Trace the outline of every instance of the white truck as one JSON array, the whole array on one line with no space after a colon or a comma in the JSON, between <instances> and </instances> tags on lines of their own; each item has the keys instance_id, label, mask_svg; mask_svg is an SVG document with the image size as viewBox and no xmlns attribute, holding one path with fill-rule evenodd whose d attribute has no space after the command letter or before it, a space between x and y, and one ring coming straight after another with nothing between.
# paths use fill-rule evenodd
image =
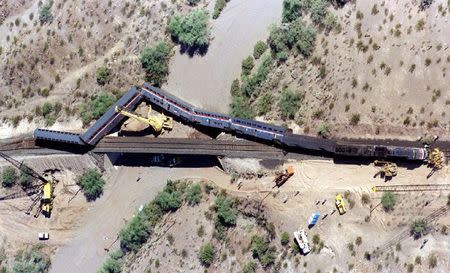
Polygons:
<instances>
[{"instance_id":1,"label":"white truck","mask_svg":"<svg viewBox=\"0 0 450 273\"><path fill-rule=\"evenodd\" d=\"M300 230L294 232L294 237L298 244L303 254L307 254L311 251L310 249L309 242L308 240L306 231L304 229L300 229Z\"/></svg>"}]
</instances>

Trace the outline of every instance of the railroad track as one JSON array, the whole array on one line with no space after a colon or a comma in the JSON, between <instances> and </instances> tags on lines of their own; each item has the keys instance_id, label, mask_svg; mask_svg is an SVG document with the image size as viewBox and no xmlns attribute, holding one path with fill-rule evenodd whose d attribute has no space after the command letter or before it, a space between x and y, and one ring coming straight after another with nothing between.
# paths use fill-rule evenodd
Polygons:
<instances>
[{"instance_id":1,"label":"railroad track","mask_svg":"<svg viewBox=\"0 0 450 273\"><path fill-rule=\"evenodd\" d=\"M382 245L378 247L377 248L373 253L373 256L378 257L382 254L382 252L399 243L403 240L407 238L411 235L411 232L409 228L407 228ZM440 207L424 218L423 218L426 223L429 224L438 219L449 211L450 211L450 206L446 205L445 205L441 207Z\"/></svg>"},{"instance_id":2,"label":"railroad track","mask_svg":"<svg viewBox=\"0 0 450 273\"><path fill-rule=\"evenodd\" d=\"M421 191L435 191L446 190L450 190L450 184L409 184L405 185L384 185L374 186L372 189L373 192L384 192L388 191L393 192L400 192Z\"/></svg>"}]
</instances>

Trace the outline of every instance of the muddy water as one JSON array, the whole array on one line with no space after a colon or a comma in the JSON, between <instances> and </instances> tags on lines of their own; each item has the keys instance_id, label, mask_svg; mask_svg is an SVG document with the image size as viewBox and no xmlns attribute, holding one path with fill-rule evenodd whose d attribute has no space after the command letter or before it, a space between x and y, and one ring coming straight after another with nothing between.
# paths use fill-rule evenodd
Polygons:
<instances>
[{"instance_id":1,"label":"muddy water","mask_svg":"<svg viewBox=\"0 0 450 273\"><path fill-rule=\"evenodd\" d=\"M280 22L282 4L282 0L231 0L217 20L212 20L212 39L207 53L203 56L196 55L191 57L187 54L181 54L179 51L172 57L168 82L163 88L195 105L212 111L227 112L230 99L229 90L232 80L239 76L241 63L244 58L252 53L254 44L259 40L265 40L268 35L268 28L271 24ZM209 5L211 10L215 0Z\"/></svg>"}]
</instances>

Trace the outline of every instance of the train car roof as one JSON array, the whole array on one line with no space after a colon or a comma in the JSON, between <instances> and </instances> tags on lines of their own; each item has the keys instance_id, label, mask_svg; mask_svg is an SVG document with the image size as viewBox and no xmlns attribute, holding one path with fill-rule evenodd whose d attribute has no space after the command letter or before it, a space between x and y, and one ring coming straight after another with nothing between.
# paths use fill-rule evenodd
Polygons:
<instances>
[{"instance_id":1,"label":"train car roof","mask_svg":"<svg viewBox=\"0 0 450 273\"><path fill-rule=\"evenodd\" d=\"M232 122L242 123L246 124L255 125L257 126L269 128L282 132L282 133L286 131L287 129L287 128L270 124L269 123L261 122L253 120L246 119L233 117L232 120Z\"/></svg>"}]
</instances>

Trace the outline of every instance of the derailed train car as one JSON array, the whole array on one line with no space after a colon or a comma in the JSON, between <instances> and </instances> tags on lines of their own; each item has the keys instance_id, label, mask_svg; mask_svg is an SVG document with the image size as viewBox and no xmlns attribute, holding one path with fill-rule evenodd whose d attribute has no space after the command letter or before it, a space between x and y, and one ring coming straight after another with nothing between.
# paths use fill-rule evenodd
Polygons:
<instances>
[{"instance_id":1,"label":"derailed train car","mask_svg":"<svg viewBox=\"0 0 450 273\"><path fill-rule=\"evenodd\" d=\"M113 131L125 118L114 110L116 106L131 110L144 100L181 119L189 123L226 132L231 132L237 135L253 139L258 139L267 142L272 142L288 149L299 149L330 154L338 156L366 157L383 158L393 158L422 161L427 159L429 153L425 148L411 147L403 147L345 142L341 143L334 140L295 134L283 127L253 120L232 117L228 115L199 109L161 89L157 88L146 83L141 87L133 87L114 104L109 108L107 112L94 123L84 134L80 135L42 129L36 129L34 133L35 139L40 140L70 144L94 146L106 135Z\"/></svg>"}]
</instances>

